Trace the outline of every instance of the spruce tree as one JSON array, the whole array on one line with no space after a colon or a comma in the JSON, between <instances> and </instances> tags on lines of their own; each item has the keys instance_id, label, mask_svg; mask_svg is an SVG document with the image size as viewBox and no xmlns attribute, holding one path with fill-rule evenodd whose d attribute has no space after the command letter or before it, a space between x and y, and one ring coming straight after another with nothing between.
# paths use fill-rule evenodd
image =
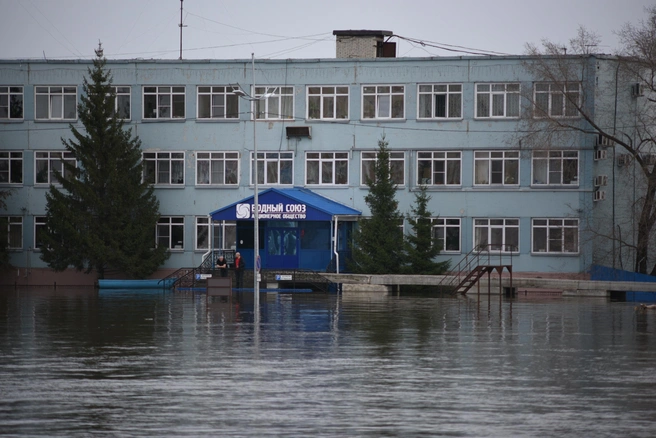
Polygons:
<instances>
[{"instance_id":1,"label":"spruce tree","mask_svg":"<svg viewBox=\"0 0 656 438\"><path fill-rule=\"evenodd\" d=\"M352 249L352 255L349 266L353 272L368 274L398 274L402 272L402 266L404 262L403 251L403 232L399 226L402 222L403 217L398 210L398 202L395 198L396 194L396 186L393 182L389 162L388 143L383 136L378 143L377 158L374 164L374 180L366 181L370 191L364 199L370 210L372 216L358 220L358 228L354 234Z\"/></svg>"},{"instance_id":2,"label":"spruce tree","mask_svg":"<svg viewBox=\"0 0 656 438\"><path fill-rule=\"evenodd\" d=\"M427 207L431 198L427 195L426 186L421 186L419 191L415 193L415 202L410 214L407 217L413 232L406 235L405 248L405 252L407 259L406 273L420 275L437 275L442 274L448 270L449 262L437 262L433 260L439 253L441 249L437 242L433 240L432 235L431 213Z\"/></svg>"},{"instance_id":3,"label":"spruce tree","mask_svg":"<svg viewBox=\"0 0 656 438\"><path fill-rule=\"evenodd\" d=\"M84 128L84 133L71 125L72 139L61 139L66 150L74 154L78 166L63 161L63 172L54 172L61 187L50 186L47 196L46 226L41 257L53 270L62 271L71 266L81 271L96 272L100 279L110 270L131 278L143 278L154 272L169 256L168 248L155 246L155 229L159 216L159 204L150 185L142 181L141 140L123 127L123 121L115 111L115 95L110 71L105 68L106 62L100 44L92 67L88 69L89 80L84 77L82 101L78 106L78 117Z\"/></svg>"}]
</instances>

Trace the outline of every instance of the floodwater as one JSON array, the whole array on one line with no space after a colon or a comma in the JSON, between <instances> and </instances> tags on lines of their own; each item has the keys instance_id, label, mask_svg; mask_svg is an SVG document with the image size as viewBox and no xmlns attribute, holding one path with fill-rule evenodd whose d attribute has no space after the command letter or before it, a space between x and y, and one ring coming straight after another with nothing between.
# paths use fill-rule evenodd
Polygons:
<instances>
[{"instance_id":1,"label":"floodwater","mask_svg":"<svg viewBox=\"0 0 656 438\"><path fill-rule=\"evenodd\" d=\"M656 435L656 310L637 312L634 303L617 303L599 299L521 296L512 300L495 296L450 297L301 294L262 294L259 318L253 312L252 295L236 296L232 302L206 301L204 294L140 291L30 290L0 290L0 436L57 436L368 437L652 437Z\"/></svg>"}]
</instances>

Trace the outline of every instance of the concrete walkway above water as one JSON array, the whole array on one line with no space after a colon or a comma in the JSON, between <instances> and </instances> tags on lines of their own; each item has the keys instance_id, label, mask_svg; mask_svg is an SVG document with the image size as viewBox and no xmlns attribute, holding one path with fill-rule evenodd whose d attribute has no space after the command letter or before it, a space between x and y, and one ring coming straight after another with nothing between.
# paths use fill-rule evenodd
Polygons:
<instances>
[{"instance_id":1,"label":"concrete walkway above water","mask_svg":"<svg viewBox=\"0 0 656 438\"><path fill-rule=\"evenodd\" d=\"M607 297L611 291L627 291L656 292L656 282L599 281L558 279L512 276L512 287L517 290L526 289L545 289L562 291L563 295L570 296L584 296ZM325 278L334 283L341 283L344 290L352 291L365 290L371 291L375 289L384 292L389 291L391 287L398 285L414 285L437 286L446 277L452 277L441 275L380 275L321 273ZM493 275L490 279L490 293L495 294L500 294L499 277ZM488 278L483 276L480 280L480 287L481 293L488 293ZM510 277L503 276L501 287L506 288L511 286ZM474 285L468 292L470 294L478 292L478 285Z\"/></svg>"}]
</instances>

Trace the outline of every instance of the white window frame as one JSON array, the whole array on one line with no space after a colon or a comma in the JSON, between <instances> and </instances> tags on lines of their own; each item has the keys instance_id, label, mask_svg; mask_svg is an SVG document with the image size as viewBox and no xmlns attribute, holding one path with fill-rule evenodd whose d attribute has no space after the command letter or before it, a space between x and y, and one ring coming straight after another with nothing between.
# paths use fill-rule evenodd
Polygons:
<instances>
[{"instance_id":1,"label":"white window frame","mask_svg":"<svg viewBox=\"0 0 656 438\"><path fill-rule=\"evenodd\" d=\"M0 120L14 120L19 121L24 119L24 86L0 86Z\"/></svg>"},{"instance_id":2,"label":"white window frame","mask_svg":"<svg viewBox=\"0 0 656 438\"><path fill-rule=\"evenodd\" d=\"M462 83L438 83L434 84L418 84L418 97L417 118L421 120L437 119L438 120L459 120L463 118L463 87Z\"/></svg>"},{"instance_id":3,"label":"white window frame","mask_svg":"<svg viewBox=\"0 0 656 438\"><path fill-rule=\"evenodd\" d=\"M201 86L197 86L197 120L230 120L239 118L239 97L233 93L236 88L231 86L219 85L205 85Z\"/></svg>"},{"instance_id":4,"label":"white window frame","mask_svg":"<svg viewBox=\"0 0 656 438\"><path fill-rule=\"evenodd\" d=\"M532 237L531 250L533 254L556 254L560 255L569 254L579 254L579 218L532 218ZM538 239L543 241L538 243Z\"/></svg>"},{"instance_id":5,"label":"white window frame","mask_svg":"<svg viewBox=\"0 0 656 438\"><path fill-rule=\"evenodd\" d=\"M64 120L73 121L77 120L77 86L67 86L61 85L59 86L35 86L35 121L62 121Z\"/></svg>"},{"instance_id":6,"label":"white window frame","mask_svg":"<svg viewBox=\"0 0 656 438\"><path fill-rule=\"evenodd\" d=\"M475 110L477 119L505 119L510 118L515 119L520 117L521 110L520 106L521 98L521 88L520 83L476 83L475 96L476 94ZM485 108L486 112L481 111Z\"/></svg>"},{"instance_id":7,"label":"white window frame","mask_svg":"<svg viewBox=\"0 0 656 438\"><path fill-rule=\"evenodd\" d=\"M549 150L539 151L535 150L532 154L532 185L537 186L579 186L579 152L568 150ZM570 174L571 176L565 175Z\"/></svg>"},{"instance_id":8,"label":"white window frame","mask_svg":"<svg viewBox=\"0 0 656 438\"><path fill-rule=\"evenodd\" d=\"M170 85L165 86L149 85L142 87L143 103L143 112L142 116L144 120L164 120L185 119L186 115L186 87L181 85L172 86Z\"/></svg>"},{"instance_id":9,"label":"white window frame","mask_svg":"<svg viewBox=\"0 0 656 438\"><path fill-rule=\"evenodd\" d=\"M389 166L390 174L393 184L400 186L405 186L405 152L401 151L388 151L389 157ZM367 186L367 177L370 176L373 180L375 171L374 168L375 164L378 160L378 152L374 151L361 151L360 184L362 186Z\"/></svg>"},{"instance_id":10,"label":"white window frame","mask_svg":"<svg viewBox=\"0 0 656 438\"><path fill-rule=\"evenodd\" d=\"M518 218L474 218L473 222L474 234L474 249L482 245L487 245L487 248L492 251L511 252L509 246L513 247L513 252L517 252L519 247L519 241L520 231Z\"/></svg>"},{"instance_id":11,"label":"white window frame","mask_svg":"<svg viewBox=\"0 0 656 438\"><path fill-rule=\"evenodd\" d=\"M519 186L520 176L520 155L519 151L474 151L474 186ZM498 174L501 174L501 182L498 181ZM487 168L484 167L486 162Z\"/></svg>"},{"instance_id":12,"label":"white window frame","mask_svg":"<svg viewBox=\"0 0 656 438\"><path fill-rule=\"evenodd\" d=\"M0 216L0 220L7 220L7 242L9 250L18 250L22 249L23 245L23 216ZM17 236L17 239L12 239L12 236Z\"/></svg>"},{"instance_id":13,"label":"white window frame","mask_svg":"<svg viewBox=\"0 0 656 438\"><path fill-rule=\"evenodd\" d=\"M24 169L23 166L23 151L0 151L0 184L19 185L23 184Z\"/></svg>"},{"instance_id":14,"label":"white window frame","mask_svg":"<svg viewBox=\"0 0 656 438\"><path fill-rule=\"evenodd\" d=\"M169 250L176 251L184 251L184 235L185 221L183 216L161 216L156 224L155 233L155 241L156 245L164 244Z\"/></svg>"},{"instance_id":15,"label":"white window frame","mask_svg":"<svg viewBox=\"0 0 656 438\"><path fill-rule=\"evenodd\" d=\"M258 151L257 167L258 185L281 186L288 186L293 185L294 169L294 152ZM253 151L250 154L250 185L254 185L254 172ZM284 175L286 179L283 183L281 180Z\"/></svg>"},{"instance_id":16,"label":"white window frame","mask_svg":"<svg viewBox=\"0 0 656 438\"><path fill-rule=\"evenodd\" d=\"M383 85L362 85L362 112L361 116L363 120L374 120L378 119L387 120L401 120L405 119L405 85L395 84L387 84ZM400 112L396 107L401 106Z\"/></svg>"},{"instance_id":17,"label":"white window frame","mask_svg":"<svg viewBox=\"0 0 656 438\"><path fill-rule=\"evenodd\" d=\"M147 151L142 153L143 167L143 180L148 183L157 186L184 186L185 182L185 153L181 151ZM176 181L173 180L175 175L177 175L181 172L181 177ZM154 168L151 169L151 163L154 163ZM167 179L162 178L168 173ZM150 170L152 170L152 178L148 178L151 175Z\"/></svg>"},{"instance_id":18,"label":"white window frame","mask_svg":"<svg viewBox=\"0 0 656 438\"><path fill-rule=\"evenodd\" d=\"M332 186L348 186L349 182L349 152L326 152L306 152L305 161L305 184L313 186L327 185ZM316 175L317 181L310 182L310 165L317 166ZM345 181L341 179L339 181L336 179L338 172L345 169L346 173Z\"/></svg>"},{"instance_id":19,"label":"white window frame","mask_svg":"<svg viewBox=\"0 0 656 438\"><path fill-rule=\"evenodd\" d=\"M196 161L196 186L239 186L240 164L240 153L237 151L227 151L223 152L215 151L198 151L195 153Z\"/></svg>"},{"instance_id":20,"label":"white window frame","mask_svg":"<svg viewBox=\"0 0 656 438\"><path fill-rule=\"evenodd\" d=\"M113 86L114 91L115 95L114 102L114 110L118 118L124 120L131 120L131 86Z\"/></svg>"},{"instance_id":21,"label":"white window frame","mask_svg":"<svg viewBox=\"0 0 656 438\"><path fill-rule=\"evenodd\" d=\"M350 93L350 89L348 85L338 85L322 86L314 85L312 86L307 86L306 92L307 96L307 113L306 118L309 120L349 120ZM313 105L318 109L311 111Z\"/></svg>"},{"instance_id":22,"label":"white window frame","mask_svg":"<svg viewBox=\"0 0 656 438\"><path fill-rule=\"evenodd\" d=\"M417 151L417 173L416 171L417 179L416 183L419 186L423 185L428 186L461 186L462 182L462 153L459 151ZM430 161L430 168L426 167L430 172L429 176L422 175L422 168L419 163ZM442 182L438 181L442 175Z\"/></svg>"},{"instance_id":23,"label":"white window frame","mask_svg":"<svg viewBox=\"0 0 656 438\"><path fill-rule=\"evenodd\" d=\"M212 249L236 249L236 221L212 221L212 227L213 229L210 235L210 218L207 216L196 216L195 239L195 251L206 251L210 249L210 239L213 238L214 242Z\"/></svg>"},{"instance_id":24,"label":"white window frame","mask_svg":"<svg viewBox=\"0 0 656 438\"><path fill-rule=\"evenodd\" d=\"M576 107L581 105L582 93L581 83L577 82L559 83L549 82L534 83L534 100L535 104L534 113L534 118L579 118L580 114ZM570 101L575 100L575 104Z\"/></svg>"},{"instance_id":25,"label":"white window frame","mask_svg":"<svg viewBox=\"0 0 656 438\"><path fill-rule=\"evenodd\" d=\"M432 219L432 235L433 241L441 244L441 249L440 253L461 253L462 235L461 224L461 218L451 217L437 217ZM447 240L447 236L453 234L453 230L456 230L457 236L457 248L452 248L454 247L447 248L447 242L451 242L452 238Z\"/></svg>"},{"instance_id":26,"label":"white window frame","mask_svg":"<svg viewBox=\"0 0 656 438\"><path fill-rule=\"evenodd\" d=\"M289 120L294 119L294 86L256 86L253 95L254 99L251 104L257 119L260 120ZM265 99L262 98L266 95L270 95ZM251 113L251 120L253 116Z\"/></svg>"},{"instance_id":27,"label":"white window frame","mask_svg":"<svg viewBox=\"0 0 656 438\"><path fill-rule=\"evenodd\" d=\"M60 185L59 181L57 181L53 171L57 170L62 174L64 178L68 178L71 176L65 171L62 160L74 164L77 168L77 162L72 152L66 151L35 151L34 156L34 184L39 186L48 185ZM37 179L43 170L47 176L47 181L38 181ZM45 163L45 167L40 167L40 163Z\"/></svg>"}]
</instances>

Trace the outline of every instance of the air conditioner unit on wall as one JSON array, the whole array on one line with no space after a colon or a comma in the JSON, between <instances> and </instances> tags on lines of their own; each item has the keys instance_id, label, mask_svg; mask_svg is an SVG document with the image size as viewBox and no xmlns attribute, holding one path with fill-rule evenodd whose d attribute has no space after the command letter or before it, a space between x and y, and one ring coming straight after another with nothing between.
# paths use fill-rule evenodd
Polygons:
<instances>
[{"instance_id":1,"label":"air conditioner unit on wall","mask_svg":"<svg viewBox=\"0 0 656 438\"><path fill-rule=\"evenodd\" d=\"M608 177L607 175L599 175L594 178L594 186L597 187L605 186L607 185Z\"/></svg>"},{"instance_id":2,"label":"air conditioner unit on wall","mask_svg":"<svg viewBox=\"0 0 656 438\"><path fill-rule=\"evenodd\" d=\"M596 146L607 147L613 146L614 145L614 141L607 136L601 133L599 133L596 138Z\"/></svg>"},{"instance_id":3,"label":"air conditioner unit on wall","mask_svg":"<svg viewBox=\"0 0 656 438\"><path fill-rule=\"evenodd\" d=\"M594 151L594 160L596 161L603 160L607 159L607 151L603 149L598 149Z\"/></svg>"},{"instance_id":4,"label":"air conditioner unit on wall","mask_svg":"<svg viewBox=\"0 0 656 438\"><path fill-rule=\"evenodd\" d=\"M656 164L656 154L646 153L644 154L640 154L640 156L643 161L645 165L652 165Z\"/></svg>"},{"instance_id":5,"label":"air conditioner unit on wall","mask_svg":"<svg viewBox=\"0 0 656 438\"><path fill-rule=\"evenodd\" d=\"M594 192L594 196L593 200L596 202L597 201L605 200L605 191L601 190L597 190Z\"/></svg>"},{"instance_id":6,"label":"air conditioner unit on wall","mask_svg":"<svg viewBox=\"0 0 656 438\"><path fill-rule=\"evenodd\" d=\"M644 88L641 83L636 83L631 85L631 93L633 97L639 97L644 95Z\"/></svg>"},{"instance_id":7,"label":"air conditioner unit on wall","mask_svg":"<svg viewBox=\"0 0 656 438\"><path fill-rule=\"evenodd\" d=\"M628 154L621 154L617 156L617 163L618 167L621 167L630 164L631 160L632 157Z\"/></svg>"},{"instance_id":8,"label":"air conditioner unit on wall","mask_svg":"<svg viewBox=\"0 0 656 438\"><path fill-rule=\"evenodd\" d=\"M286 129L287 138L294 137L304 137L311 138L311 127L307 126L287 126Z\"/></svg>"}]
</instances>

